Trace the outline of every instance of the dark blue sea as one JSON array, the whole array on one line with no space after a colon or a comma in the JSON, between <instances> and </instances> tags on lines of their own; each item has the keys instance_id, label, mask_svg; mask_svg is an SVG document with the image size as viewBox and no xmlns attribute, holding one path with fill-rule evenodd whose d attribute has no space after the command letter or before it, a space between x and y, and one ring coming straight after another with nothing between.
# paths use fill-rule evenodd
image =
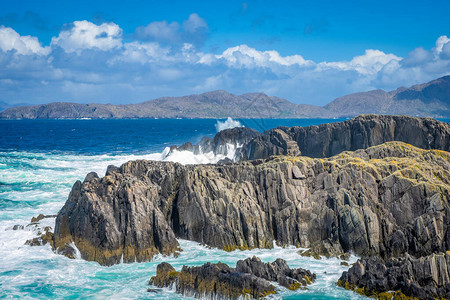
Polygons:
<instances>
[{"instance_id":1,"label":"dark blue sea","mask_svg":"<svg viewBox=\"0 0 450 300\"><path fill-rule=\"evenodd\" d=\"M155 274L157 264L166 260L178 269L185 265L200 265L204 263L222 261L234 267L237 260L256 255L264 261L272 261L279 257L285 259L291 267L303 267L317 273L317 280L308 290L294 292L281 288L279 298L288 299L361 299L356 294L337 287L335 283L346 267L340 265L340 261L333 259L316 260L299 256L295 247L280 248L276 246L270 250L258 250L226 252L216 249L210 249L194 242L179 240L184 251L177 258L158 256L152 262L144 263L121 264L110 267L106 267L79 259L72 260L52 252L49 246L31 247L25 244L26 240L36 236L36 229L28 225L32 217L41 214L56 214L66 200L74 181L83 179L88 172L96 171L101 177L109 164L119 165L129 160L137 159L172 160L184 163L205 163L217 159L206 153L198 156L182 153L168 158L164 156L169 146L188 142L196 143L204 136L213 137L219 129L235 126L246 126L262 131L279 126L306 126L342 120L308 119L245 119L241 120L185 119L143 119L133 120L0 120L0 297L11 298L60 299L182 299L170 289L163 289L156 293L147 292L149 278ZM54 227L54 217L42 220L43 224ZM12 230L14 225L24 225L23 230Z\"/></svg>"}]
</instances>

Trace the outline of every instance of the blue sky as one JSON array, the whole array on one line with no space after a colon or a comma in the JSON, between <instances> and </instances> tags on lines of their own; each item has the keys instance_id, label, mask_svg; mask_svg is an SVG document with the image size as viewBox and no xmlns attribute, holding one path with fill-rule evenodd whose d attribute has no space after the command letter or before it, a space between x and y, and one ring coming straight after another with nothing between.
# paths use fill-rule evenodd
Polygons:
<instances>
[{"instance_id":1,"label":"blue sky","mask_svg":"<svg viewBox=\"0 0 450 300\"><path fill-rule=\"evenodd\" d=\"M450 2L446 0L430 1L173 1L17 1L3 0L0 15L0 100L9 104L24 103L45 103L55 101L118 103L135 103L162 96L175 96L223 89L237 94L258 91L286 98L294 102L323 105L337 97L349 93L381 88L387 90L427 81L450 73L450 16Z\"/></svg>"}]
</instances>

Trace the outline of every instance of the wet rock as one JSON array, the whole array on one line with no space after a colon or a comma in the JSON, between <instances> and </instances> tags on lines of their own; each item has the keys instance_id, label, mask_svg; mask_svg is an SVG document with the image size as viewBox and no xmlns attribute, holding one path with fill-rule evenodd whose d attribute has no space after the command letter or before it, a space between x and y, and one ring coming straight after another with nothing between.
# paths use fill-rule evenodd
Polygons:
<instances>
[{"instance_id":1,"label":"wet rock","mask_svg":"<svg viewBox=\"0 0 450 300\"><path fill-rule=\"evenodd\" d=\"M24 226L22 225L17 224L13 226L12 230L23 230L24 228Z\"/></svg>"},{"instance_id":2,"label":"wet rock","mask_svg":"<svg viewBox=\"0 0 450 300\"><path fill-rule=\"evenodd\" d=\"M33 223L37 223L46 218L54 218L57 216L55 215L48 215L40 214L36 217L32 217L31 221L32 225Z\"/></svg>"},{"instance_id":3,"label":"wet rock","mask_svg":"<svg viewBox=\"0 0 450 300\"><path fill-rule=\"evenodd\" d=\"M239 260L236 265L236 271L239 272L252 274L270 281L274 281L291 290L295 290L303 286L305 286L315 281L316 275L308 270L300 268L294 269L290 269L285 260L281 259L278 259L272 263L264 263L257 257L253 256L252 258L248 258L244 260Z\"/></svg>"},{"instance_id":4,"label":"wet rock","mask_svg":"<svg viewBox=\"0 0 450 300\"><path fill-rule=\"evenodd\" d=\"M403 299L404 296L415 297L420 299L443 298L447 299L450 298L450 281L449 279L450 267L449 263L450 259L449 253L443 253L439 254L433 254L419 258L414 258L408 255L403 256L399 258L390 258L385 262L380 258L375 256L358 260L356 264L343 274L339 280L338 285L348 289L354 290L363 295L380 299L387 299L393 297L393 299Z\"/></svg>"},{"instance_id":5,"label":"wet rock","mask_svg":"<svg viewBox=\"0 0 450 300\"><path fill-rule=\"evenodd\" d=\"M31 246L42 246L48 244L50 244L53 248L53 233L51 232L51 228L47 226L47 228L46 226L43 231L44 232L38 231L38 236L29 240L26 241L25 244Z\"/></svg>"},{"instance_id":6,"label":"wet rock","mask_svg":"<svg viewBox=\"0 0 450 300\"><path fill-rule=\"evenodd\" d=\"M257 299L276 293L276 289L269 281L276 281L281 285L293 290L306 286L315 280L315 274L301 268L295 269L290 269L284 260L278 259L272 263L264 263L258 258L254 257L238 261L236 268L231 268L227 265L219 262L218 264L207 263L199 267L191 267L183 266L182 270L178 273L169 263L162 263L157 266L157 272L156 276L152 277L149 284L159 287L169 287L174 286L177 292L185 296L189 296L199 298L208 297L206 298L237 299L247 297Z\"/></svg>"},{"instance_id":7,"label":"wet rock","mask_svg":"<svg viewBox=\"0 0 450 300\"><path fill-rule=\"evenodd\" d=\"M222 165L182 165L170 162L130 161L103 178L75 183L65 205L58 214L55 231L55 248L61 248L73 242L80 251L82 258L108 265L119 263L123 255L124 262L148 261L157 253L172 254L177 250L177 237L230 251L237 249L271 248L274 241L281 245L293 245L311 249L311 256L338 256L351 251L358 255L378 255L384 258L395 257L405 252L419 256L446 251L450 242L449 230L450 208L448 201L450 190L450 154L444 151L424 150L399 142L391 142L359 151L348 152L326 159L281 156L268 159ZM295 179L293 173L294 165L307 177L302 180Z\"/></svg>"}]
</instances>

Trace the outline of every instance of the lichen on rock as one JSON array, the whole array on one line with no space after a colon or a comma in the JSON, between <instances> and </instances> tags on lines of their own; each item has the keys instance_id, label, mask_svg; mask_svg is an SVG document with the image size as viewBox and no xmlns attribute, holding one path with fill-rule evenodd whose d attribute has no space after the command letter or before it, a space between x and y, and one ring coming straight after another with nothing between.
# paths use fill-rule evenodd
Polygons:
<instances>
[{"instance_id":1,"label":"lichen on rock","mask_svg":"<svg viewBox=\"0 0 450 300\"><path fill-rule=\"evenodd\" d=\"M271 282L276 282L290 290L294 290L305 287L315 281L316 275L307 270L301 269L290 269L284 260L278 259L272 263L263 263L258 257L254 257L237 261L236 268L232 268L225 264L219 262L215 264L207 263L202 266L196 267L190 267L184 266L178 273L169 263L162 263L157 266L157 272L156 276L152 277L149 284L159 287L174 287L177 293L187 296L199 298L242 299L242 298L259 299L275 293L278 291Z\"/></svg>"}]
</instances>

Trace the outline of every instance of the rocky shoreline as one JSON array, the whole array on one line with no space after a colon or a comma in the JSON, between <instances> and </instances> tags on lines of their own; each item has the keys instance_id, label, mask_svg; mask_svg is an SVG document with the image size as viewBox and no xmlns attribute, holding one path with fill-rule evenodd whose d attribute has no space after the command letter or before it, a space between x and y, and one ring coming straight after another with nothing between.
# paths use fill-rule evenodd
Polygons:
<instances>
[{"instance_id":1,"label":"rocky shoreline","mask_svg":"<svg viewBox=\"0 0 450 300\"><path fill-rule=\"evenodd\" d=\"M408 298L423 299L448 299L450 294L450 255L448 251L445 253L435 253L419 258L414 258L407 254L397 258L391 258L385 261L376 256L360 259L350 268L348 272L344 272L337 284L347 289L353 290L363 295L380 299L393 297L395 299L403 297L402 299Z\"/></svg>"},{"instance_id":2,"label":"rocky shoreline","mask_svg":"<svg viewBox=\"0 0 450 300\"><path fill-rule=\"evenodd\" d=\"M277 288L270 282L275 282L284 287L290 290L295 290L303 288L315 281L317 275L301 268L294 269L290 269L284 260L278 259L272 263L264 263L258 258L254 256L237 262L236 268L231 268L227 265L219 262L215 264L207 263L202 266L196 267L190 267L184 266L179 273L169 263L162 263L157 266L157 271L156 276L152 277L149 284L158 287L173 287L176 291L184 296L200 298L212 298L237 299L244 298L259 299L277 293Z\"/></svg>"},{"instance_id":3,"label":"rocky shoreline","mask_svg":"<svg viewBox=\"0 0 450 300\"><path fill-rule=\"evenodd\" d=\"M226 250L261 248L271 248L273 243L310 248L313 255L337 256L350 252L371 258L361 260L341 277L339 284L346 288L382 299L383 293L391 290L404 292L405 287L415 286L430 292L425 293L413 292L412 296L450 298L446 280L432 290L428 281L422 280L416 269L408 274L409 286L398 279L372 289L374 277L399 273L405 261L425 260L437 253L445 253L450 247L450 202L450 125L435 120L398 116L360 116L345 122L306 127L278 128L261 134L251 130L240 128L222 132L214 139L204 139L200 146L186 144L173 150L198 151L207 149L222 154L229 142L240 147L236 157L237 163L226 162L214 165L182 165L177 163L148 161L130 161L119 167L109 167L103 179L94 173L88 174L83 182L76 181L66 203L57 216L53 242L55 250L71 257L71 242L77 246L83 259L96 261L103 265L111 265L121 262L147 261L157 254L174 254L179 250L177 238L183 238ZM372 265L385 267L384 273L372 272ZM448 275L449 270L440 261L439 268ZM360 265L364 266L365 273L360 272Z\"/></svg>"}]
</instances>

